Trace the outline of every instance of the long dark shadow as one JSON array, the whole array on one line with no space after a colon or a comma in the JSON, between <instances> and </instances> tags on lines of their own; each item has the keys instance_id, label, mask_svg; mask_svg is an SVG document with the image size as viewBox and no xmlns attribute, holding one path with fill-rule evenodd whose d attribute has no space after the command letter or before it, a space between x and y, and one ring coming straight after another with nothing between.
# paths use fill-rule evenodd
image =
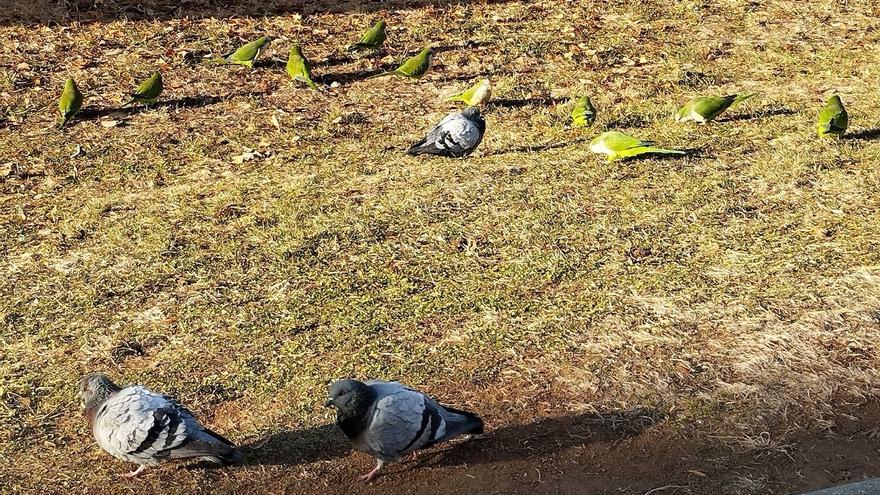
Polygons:
<instances>
[{"instance_id":1,"label":"long dark shadow","mask_svg":"<svg viewBox=\"0 0 880 495\"><path fill-rule=\"evenodd\" d=\"M310 15L318 13L373 12L436 6L443 7L449 4L449 0L279 0L261 5L250 1L222 0L199 0L184 2L177 0L106 0L97 4L91 0L9 0L0 13L0 25L49 25L73 23L113 22L123 18L134 21L143 20L158 20L188 18L192 19L276 16L290 14ZM467 4L476 0L458 0L452 3ZM489 3L505 3L513 0L488 0ZM480 0L480 4L488 1Z\"/></svg>"},{"instance_id":2,"label":"long dark shadow","mask_svg":"<svg viewBox=\"0 0 880 495\"><path fill-rule=\"evenodd\" d=\"M843 139L852 140L863 140L868 141L880 139L880 127L865 129L855 132L847 134L844 134Z\"/></svg>"},{"instance_id":3,"label":"long dark shadow","mask_svg":"<svg viewBox=\"0 0 880 495\"><path fill-rule=\"evenodd\" d=\"M343 85L358 81L369 79L384 74L382 73L390 72L397 68L397 65L391 64L385 64L374 69L359 70L350 72L345 72L322 74L316 76L316 79L327 85L331 84L335 82ZM389 75L389 77L397 77L395 76Z\"/></svg>"},{"instance_id":4,"label":"long dark shadow","mask_svg":"<svg viewBox=\"0 0 880 495\"><path fill-rule=\"evenodd\" d=\"M735 114L719 118L717 122L737 122L753 120L776 116L788 116L796 114L796 111L788 108L772 108L770 109L758 109L747 113Z\"/></svg>"},{"instance_id":5,"label":"long dark shadow","mask_svg":"<svg viewBox=\"0 0 880 495\"><path fill-rule=\"evenodd\" d=\"M78 114L77 118L84 120L93 120L105 117L126 117L134 115L153 108L197 108L215 104L223 100L223 98L216 96L190 96L186 97L165 100L161 100L154 104L147 106L136 104L123 107L121 105L116 107L86 107Z\"/></svg>"},{"instance_id":6,"label":"long dark shadow","mask_svg":"<svg viewBox=\"0 0 880 495\"><path fill-rule=\"evenodd\" d=\"M250 444L241 447L245 465L297 465L332 459L346 456L351 450L349 442L334 423L322 426L309 428L301 430L285 430L277 432Z\"/></svg>"},{"instance_id":7,"label":"long dark shadow","mask_svg":"<svg viewBox=\"0 0 880 495\"><path fill-rule=\"evenodd\" d=\"M563 148L572 145L589 141L587 137L582 137L571 140L552 143L548 143L522 146L507 149L495 150L487 153L483 156L492 156L510 153L521 153L540 152L553 149Z\"/></svg>"},{"instance_id":8,"label":"long dark shadow","mask_svg":"<svg viewBox=\"0 0 880 495\"><path fill-rule=\"evenodd\" d=\"M539 455L547 455L590 443L606 442L636 436L664 420L667 414L657 409L637 407L625 410L611 410L545 419L530 424L509 426L487 431L484 435L460 442L455 442L448 447L432 452L431 458L418 462L436 466L451 466L463 464L475 464L496 463L524 459Z\"/></svg>"},{"instance_id":9,"label":"long dark shadow","mask_svg":"<svg viewBox=\"0 0 880 495\"><path fill-rule=\"evenodd\" d=\"M520 108L528 106L552 106L569 100L567 98L545 97L535 97L531 98L518 99L506 98L502 98L491 100L487 106L491 107L514 108Z\"/></svg>"}]
</instances>

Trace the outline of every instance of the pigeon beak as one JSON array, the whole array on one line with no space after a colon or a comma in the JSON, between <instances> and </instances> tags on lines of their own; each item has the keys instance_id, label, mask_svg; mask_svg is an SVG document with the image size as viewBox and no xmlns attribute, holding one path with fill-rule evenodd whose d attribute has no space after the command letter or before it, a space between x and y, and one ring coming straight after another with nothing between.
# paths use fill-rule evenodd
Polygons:
<instances>
[{"instance_id":1,"label":"pigeon beak","mask_svg":"<svg viewBox=\"0 0 880 495\"><path fill-rule=\"evenodd\" d=\"M325 407L332 407L333 405L333 399L328 399L324 404Z\"/></svg>"}]
</instances>

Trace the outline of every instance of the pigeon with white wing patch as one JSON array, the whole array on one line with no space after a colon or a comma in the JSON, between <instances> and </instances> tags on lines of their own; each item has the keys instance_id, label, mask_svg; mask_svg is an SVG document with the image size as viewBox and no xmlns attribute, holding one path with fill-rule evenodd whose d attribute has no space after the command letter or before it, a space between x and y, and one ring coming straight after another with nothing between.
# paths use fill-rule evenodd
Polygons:
<instances>
[{"instance_id":1,"label":"pigeon with white wing patch","mask_svg":"<svg viewBox=\"0 0 880 495\"><path fill-rule=\"evenodd\" d=\"M369 481L389 462L394 462L416 451L464 434L483 434L483 421L477 415L439 404L435 400L420 392L393 381L372 380L364 383L353 379L343 379L332 384L329 391L329 398L325 405L335 407L337 412L337 424L350 441L355 449L372 455L377 458L377 467L359 479Z\"/></svg>"},{"instance_id":2,"label":"pigeon with white wing patch","mask_svg":"<svg viewBox=\"0 0 880 495\"><path fill-rule=\"evenodd\" d=\"M429 154L457 158L462 158L471 154L481 142L485 131L486 125L478 107L469 107L460 112L452 113L448 115L421 140L410 147L407 153L413 155Z\"/></svg>"},{"instance_id":3,"label":"pigeon with white wing patch","mask_svg":"<svg viewBox=\"0 0 880 495\"><path fill-rule=\"evenodd\" d=\"M80 381L79 392L95 439L101 448L116 458L140 465L135 471L123 476L128 477L138 476L147 466L157 465L162 460L192 458L199 458L221 465L235 464L241 461L241 455L234 444L200 424L191 412L169 397L151 392L140 386L119 387L103 374L88 374Z\"/></svg>"}]
</instances>

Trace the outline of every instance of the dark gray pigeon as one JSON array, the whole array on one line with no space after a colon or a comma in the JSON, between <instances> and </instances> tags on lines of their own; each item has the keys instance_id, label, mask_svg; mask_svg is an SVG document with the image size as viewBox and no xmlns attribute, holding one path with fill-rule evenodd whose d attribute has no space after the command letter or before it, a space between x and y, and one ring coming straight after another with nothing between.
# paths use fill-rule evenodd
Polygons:
<instances>
[{"instance_id":1,"label":"dark gray pigeon","mask_svg":"<svg viewBox=\"0 0 880 495\"><path fill-rule=\"evenodd\" d=\"M189 411L169 397L153 393L140 386L119 387L103 374L94 373L86 376L80 381L79 391L94 437L101 448L116 458L140 465L136 470L122 476L135 477L146 468L167 459L199 458L223 465L241 462L241 456L234 444L200 424Z\"/></svg>"},{"instance_id":2,"label":"dark gray pigeon","mask_svg":"<svg viewBox=\"0 0 880 495\"><path fill-rule=\"evenodd\" d=\"M463 158L472 153L480 143L485 131L485 122L480 113L479 107L468 107L461 112L449 114L420 141L412 145L407 152L410 155L430 154L456 158Z\"/></svg>"},{"instance_id":3,"label":"dark gray pigeon","mask_svg":"<svg viewBox=\"0 0 880 495\"><path fill-rule=\"evenodd\" d=\"M369 481L383 468L386 462L396 462L402 457L419 450L464 434L483 434L483 422L477 415L442 405L424 394L393 381L372 380L365 383L352 379L345 379L333 383L329 391L329 398L325 405L335 407L337 411L337 425L350 440L355 449L372 455L377 458L377 466L371 471L359 479Z\"/></svg>"}]
</instances>

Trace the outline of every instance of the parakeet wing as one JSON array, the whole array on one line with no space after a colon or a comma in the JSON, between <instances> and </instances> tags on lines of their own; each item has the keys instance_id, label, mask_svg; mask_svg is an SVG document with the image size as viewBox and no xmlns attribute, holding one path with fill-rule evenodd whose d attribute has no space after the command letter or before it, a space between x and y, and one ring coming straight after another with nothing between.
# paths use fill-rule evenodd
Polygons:
<instances>
[{"instance_id":1,"label":"parakeet wing","mask_svg":"<svg viewBox=\"0 0 880 495\"><path fill-rule=\"evenodd\" d=\"M242 46L226 57L227 59L235 61L250 61L254 60L259 52L265 44L267 40L266 37L261 37Z\"/></svg>"},{"instance_id":2,"label":"parakeet wing","mask_svg":"<svg viewBox=\"0 0 880 495\"><path fill-rule=\"evenodd\" d=\"M161 75L159 72L154 72L150 77L139 85L134 95L131 96L143 99L153 99L158 97L161 93L163 89L163 83Z\"/></svg>"},{"instance_id":3,"label":"parakeet wing","mask_svg":"<svg viewBox=\"0 0 880 495\"><path fill-rule=\"evenodd\" d=\"M610 150L618 152L632 148L643 146L649 146L654 143L647 141L643 141L623 133L621 132L613 131L605 134L603 140L603 144Z\"/></svg>"},{"instance_id":4,"label":"parakeet wing","mask_svg":"<svg viewBox=\"0 0 880 495\"><path fill-rule=\"evenodd\" d=\"M730 107L736 99L736 95L729 95L722 97L717 97L713 96L696 98L690 102L692 110L703 116L707 120L711 120L718 115Z\"/></svg>"}]
</instances>

